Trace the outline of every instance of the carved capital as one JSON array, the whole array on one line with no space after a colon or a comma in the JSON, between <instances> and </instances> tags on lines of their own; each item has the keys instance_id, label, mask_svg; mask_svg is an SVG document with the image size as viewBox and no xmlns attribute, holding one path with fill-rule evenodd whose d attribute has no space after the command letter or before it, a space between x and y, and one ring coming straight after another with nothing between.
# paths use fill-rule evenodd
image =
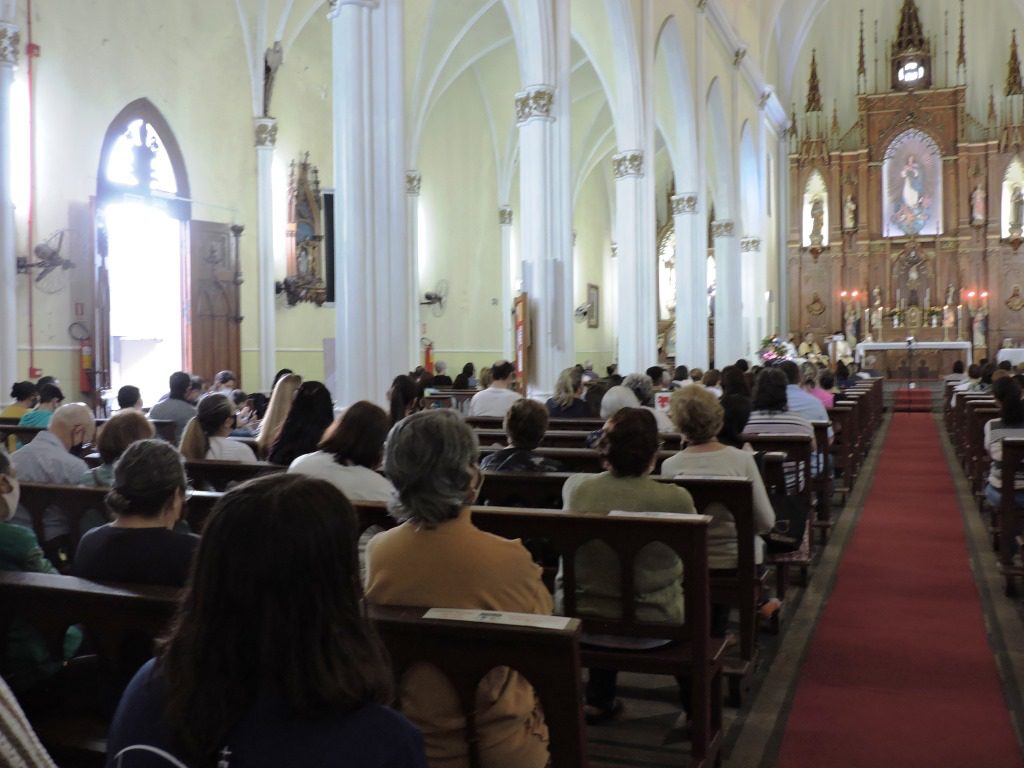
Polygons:
<instances>
[{"instance_id":1,"label":"carved capital","mask_svg":"<svg viewBox=\"0 0 1024 768\"><path fill-rule=\"evenodd\" d=\"M378 8L379 0L328 0L329 9L328 10L328 19L334 19L339 13L341 8L346 5L352 5L372 9Z\"/></svg>"},{"instance_id":2,"label":"carved capital","mask_svg":"<svg viewBox=\"0 0 1024 768\"><path fill-rule=\"evenodd\" d=\"M740 246L741 244L741 253L747 253L760 252L761 246L761 239L757 237L746 237L741 239Z\"/></svg>"},{"instance_id":3,"label":"carved capital","mask_svg":"<svg viewBox=\"0 0 1024 768\"><path fill-rule=\"evenodd\" d=\"M643 153L639 150L630 150L612 156L613 172L615 179L631 176L643 176Z\"/></svg>"},{"instance_id":4,"label":"carved capital","mask_svg":"<svg viewBox=\"0 0 1024 768\"><path fill-rule=\"evenodd\" d=\"M275 147L278 129L276 119L272 118L256 118L254 121L254 140L256 148L263 147Z\"/></svg>"},{"instance_id":5,"label":"carved capital","mask_svg":"<svg viewBox=\"0 0 1024 768\"><path fill-rule=\"evenodd\" d=\"M696 194L688 194L686 195L676 195L671 197L672 214L675 215L697 213L697 207L698 199Z\"/></svg>"},{"instance_id":6,"label":"carved capital","mask_svg":"<svg viewBox=\"0 0 1024 768\"><path fill-rule=\"evenodd\" d=\"M16 25L5 23L0 23L0 65L16 66L18 62L18 55L20 43L20 34Z\"/></svg>"},{"instance_id":7,"label":"carved capital","mask_svg":"<svg viewBox=\"0 0 1024 768\"><path fill-rule=\"evenodd\" d=\"M747 47L738 47L734 53L734 62L733 60L734 67L739 67L744 59L747 53Z\"/></svg>"},{"instance_id":8,"label":"carved capital","mask_svg":"<svg viewBox=\"0 0 1024 768\"><path fill-rule=\"evenodd\" d=\"M733 237L735 233L734 228L734 222L727 220L722 220L712 222L711 231L712 237L717 238Z\"/></svg>"},{"instance_id":9,"label":"carved capital","mask_svg":"<svg viewBox=\"0 0 1024 768\"><path fill-rule=\"evenodd\" d=\"M618 247L617 243L613 241L610 245L611 258L616 258L618 254Z\"/></svg>"},{"instance_id":10,"label":"carved capital","mask_svg":"<svg viewBox=\"0 0 1024 768\"><path fill-rule=\"evenodd\" d=\"M499 208L499 221L502 226L511 226L513 223L513 210L511 206L503 206Z\"/></svg>"},{"instance_id":11,"label":"carved capital","mask_svg":"<svg viewBox=\"0 0 1024 768\"><path fill-rule=\"evenodd\" d=\"M421 188L422 176L417 170L408 170L405 175L405 185L407 194L412 195L419 195Z\"/></svg>"},{"instance_id":12,"label":"carved capital","mask_svg":"<svg viewBox=\"0 0 1024 768\"><path fill-rule=\"evenodd\" d=\"M707 4L709 0L697 0L697 10L703 13L706 9Z\"/></svg>"},{"instance_id":13,"label":"carved capital","mask_svg":"<svg viewBox=\"0 0 1024 768\"><path fill-rule=\"evenodd\" d=\"M554 97L554 90L550 86L544 85L529 86L526 90L515 94L515 110L517 123L521 125L532 119L538 119L551 120Z\"/></svg>"}]
</instances>

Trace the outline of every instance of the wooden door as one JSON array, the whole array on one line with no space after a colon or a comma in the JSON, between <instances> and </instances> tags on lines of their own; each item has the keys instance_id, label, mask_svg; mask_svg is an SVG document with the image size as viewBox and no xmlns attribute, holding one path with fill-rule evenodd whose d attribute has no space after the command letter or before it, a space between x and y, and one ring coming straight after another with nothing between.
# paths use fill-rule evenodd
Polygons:
<instances>
[{"instance_id":1,"label":"wooden door","mask_svg":"<svg viewBox=\"0 0 1024 768\"><path fill-rule=\"evenodd\" d=\"M189 370L209 383L218 371L230 370L240 377L240 272L237 261L238 256L230 225L225 224L192 220L190 224L190 256L187 263L188 274L182 284L190 288L187 302L185 340L186 358L189 362Z\"/></svg>"}]
</instances>

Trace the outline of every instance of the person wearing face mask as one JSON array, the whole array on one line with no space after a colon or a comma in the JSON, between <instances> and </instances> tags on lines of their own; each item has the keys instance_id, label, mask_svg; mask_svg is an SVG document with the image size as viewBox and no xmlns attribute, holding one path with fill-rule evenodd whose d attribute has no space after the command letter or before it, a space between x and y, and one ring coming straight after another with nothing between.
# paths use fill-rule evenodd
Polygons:
<instances>
[{"instance_id":1,"label":"person wearing face mask","mask_svg":"<svg viewBox=\"0 0 1024 768\"><path fill-rule=\"evenodd\" d=\"M33 440L12 455L11 462L23 482L76 485L89 468L85 461L78 457L84 445L92 441L95 433L95 422L90 411L85 405L77 403L60 406L54 413L47 430L39 433ZM56 506L50 506L43 513L44 534L43 548L49 558L58 562L65 562L70 551L70 527L66 516ZM20 505L12 521L27 528L32 529L32 517L30 511Z\"/></svg>"},{"instance_id":2,"label":"person wearing face mask","mask_svg":"<svg viewBox=\"0 0 1024 768\"><path fill-rule=\"evenodd\" d=\"M479 449L476 437L459 413L448 408L418 412L399 421L389 432L385 446L385 472L398 493L390 504L391 514L406 522L371 539L367 549L367 602L379 604L551 614L553 600L541 580L541 570L521 543L481 531L472 524L470 505L475 502L483 477L477 465ZM542 768L549 764L547 728L531 687L523 677L508 668L496 668L485 676L478 687L476 720L481 762L487 768ZM403 677L400 693L401 711L422 729L430 765L466 766L467 750L461 709L445 678L435 669L420 665Z\"/></svg>"},{"instance_id":3,"label":"person wearing face mask","mask_svg":"<svg viewBox=\"0 0 1024 768\"><path fill-rule=\"evenodd\" d=\"M20 487L15 470L8 455L0 449L0 570L56 574L57 570L44 554L33 531L29 528L9 522L19 505ZM52 657L43 640L29 625L14 620L8 633L5 679L12 689L21 693L56 673L62 662ZM70 658L81 644L82 636L78 629L72 628L66 633L63 651L65 659Z\"/></svg>"}]
</instances>

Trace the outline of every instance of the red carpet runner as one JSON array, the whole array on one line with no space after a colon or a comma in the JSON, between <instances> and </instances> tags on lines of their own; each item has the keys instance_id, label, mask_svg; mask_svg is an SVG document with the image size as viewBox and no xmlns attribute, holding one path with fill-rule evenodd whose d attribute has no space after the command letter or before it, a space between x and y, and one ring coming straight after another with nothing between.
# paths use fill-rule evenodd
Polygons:
<instances>
[{"instance_id":1,"label":"red carpet runner","mask_svg":"<svg viewBox=\"0 0 1024 768\"><path fill-rule=\"evenodd\" d=\"M861 518L843 558L836 583L812 640L783 738L778 764L780 768L875 768L886 766L933 768L1019 768L1022 763L983 624L981 604L970 572L963 525L932 414L896 413Z\"/></svg>"}]
</instances>

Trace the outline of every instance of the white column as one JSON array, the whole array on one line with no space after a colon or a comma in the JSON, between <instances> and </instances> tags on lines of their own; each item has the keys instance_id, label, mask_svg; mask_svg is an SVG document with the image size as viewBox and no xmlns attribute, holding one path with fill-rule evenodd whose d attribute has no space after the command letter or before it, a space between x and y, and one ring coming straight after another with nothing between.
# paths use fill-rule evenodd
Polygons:
<instances>
[{"instance_id":1,"label":"white column","mask_svg":"<svg viewBox=\"0 0 1024 768\"><path fill-rule=\"evenodd\" d=\"M742 286L740 270L740 245L735 233L734 222L727 220L713 222L712 228L716 265L715 328L715 367L720 368L750 354L743 346L742 297Z\"/></svg>"},{"instance_id":2,"label":"white column","mask_svg":"<svg viewBox=\"0 0 1024 768\"><path fill-rule=\"evenodd\" d=\"M740 240L741 261L743 281L743 300L745 308L745 321L747 326L745 332L745 355L749 355L759 348L760 340L766 335L765 320L767 303L765 298L766 284L766 276L764 256L761 250L761 238L753 236L746 236Z\"/></svg>"},{"instance_id":3,"label":"white column","mask_svg":"<svg viewBox=\"0 0 1024 768\"><path fill-rule=\"evenodd\" d=\"M514 335L511 245L513 222L513 208L508 205L502 205L498 211L501 227L501 264L502 296L501 301L502 323L502 355L507 360L512 360L514 355Z\"/></svg>"},{"instance_id":4,"label":"white column","mask_svg":"<svg viewBox=\"0 0 1024 768\"><path fill-rule=\"evenodd\" d=\"M707 369L709 356L708 341L706 227L701 226L702 217L698 215L698 197L696 193L675 195L671 201L676 237L676 345L675 352L676 364Z\"/></svg>"},{"instance_id":5,"label":"white column","mask_svg":"<svg viewBox=\"0 0 1024 768\"><path fill-rule=\"evenodd\" d=\"M272 170L277 131L276 119L271 118L255 118L254 129L257 163L257 222L259 321L259 361L260 385L263 390L269 392L276 372L276 321L275 270L273 239L273 215Z\"/></svg>"},{"instance_id":6,"label":"white column","mask_svg":"<svg viewBox=\"0 0 1024 768\"><path fill-rule=\"evenodd\" d=\"M0 386L6 388L19 379L17 363L18 333L16 249L16 235L11 183L10 91L20 43L18 28L10 23L0 21Z\"/></svg>"},{"instance_id":7,"label":"white column","mask_svg":"<svg viewBox=\"0 0 1024 768\"><path fill-rule=\"evenodd\" d=\"M410 337L415 343L413 353L415 358L421 358L419 340L422 336L422 328L420 318L418 260L418 204L422 181L421 174L415 170L408 170L405 175L405 181L407 213L407 239L408 259L407 270L411 295L409 317L409 327ZM414 359L410 371L420 363Z\"/></svg>"},{"instance_id":8,"label":"white column","mask_svg":"<svg viewBox=\"0 0 1024 768\"><path fill-rule=\"evenodd\" d=\"M416 358L417 342L412 315L416 298L407 243L404 131L404 53L402 35L402 0L331 0L333 95L333 116L336 232L335 245L336 316L335 324L336 400L343 405L363 399L382 403L389 383L396 374L407 371Z\"/></svg>"},{"instance_id":9,"label":"white column","mask_svg":"<svg viewBox=\"0 0 1024 768\"><path fill-rule=\"evenodd\" d=\"M559 371L573 364L571 213L564 204L569 195L570 167L569 141L567 137L569 100L567 79L561 90L561 109L556 109L555 89L547 85L531 86L516 96L516 110L520 136L521 229L524 285L531 309L531 369L528 387L530 396L540 397L552 393Z\"/></svg>"},{"instance_id":10,"label":"white column","mask_svg":"<svg viewBox=\"0 0 1024 768\"><path fill-rule=\"evenodd\" d=\"M645 187L649 181L644 176L644 153L639 149L615 154L612 158L616 192L616 222L618 301L618 370L621 375L643 371L657 362L656 289L656 260L653 228L656 224L647 204L648 198Z\"/></svg>"}]
</instances>

